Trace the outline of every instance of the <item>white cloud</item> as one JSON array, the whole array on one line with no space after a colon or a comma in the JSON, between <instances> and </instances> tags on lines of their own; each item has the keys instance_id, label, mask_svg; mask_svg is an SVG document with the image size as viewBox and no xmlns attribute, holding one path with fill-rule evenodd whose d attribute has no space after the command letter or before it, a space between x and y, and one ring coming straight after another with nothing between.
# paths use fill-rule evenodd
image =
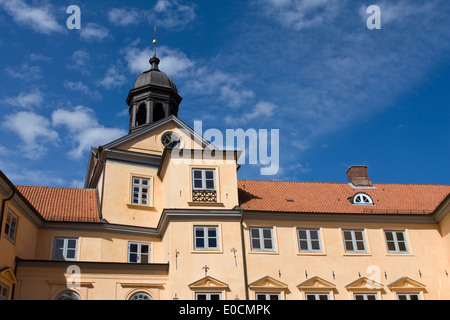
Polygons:
<instances>
[{"instance_id":1,"label":"white cloud","mask_svg":"<svg viewBox=\"0 0 450 320\"><path fill-rule=\"evenodd\" d=\"M58 23L54 15L53 8L48 4L37 6L31 6L22 0L0 0L0 4L7 13L11 15L13 19L17 24L28 27L31 29L44 34L60 33L65 31L64 27Z\"/></svg>"},{"instance_id":2,"label":"white cloud","mask_svg":"<svg viewBox=\"0 0 450 320\"><path fill-rule=\"evenodd\" d=\"M232 125L242 125L248 123L248 122L256 119L260 120L264 119L268 119L273 116L274 112L278 108L275 104L264 101L259 101L254 107L252 111L243 113L237 117L232 117L234 116L229 115L225 117L225 123Z\"/></svg>"},{"instance_id":3,"label":"white cloud","mask_svg":"<svg viewBox=\"0 0 450 320\"><path fill-rule=\"evenodd\" d=\"M108 68L108 69L105 76L100 80L96 83L99 85L107 89L111 89L115 87L122 86L120 85L124 84L127 79L123 74L119 72L117 67L116 66L112 66Z\"/></svg>"},{"instance_id":4,"label":"white cloud","mask_svg":"<svg viewBox=\"0 0 450 320\"><path fill-rule=\"evenodd\" d=\"M42 116L31 112L22 111L18 113L6 116L2 127L18 135L22 139L23 143L20 148L26 158L37 159L45 153L47 149L44 145L50 142L54 143L58 141L59 137L58 133L51 129L49 120Z\"/></svg>"},{"instance_id":5,"label":"white cloud","mask_svg":"<svg viewBox=\"0 0 450 320\"><path fill-rule=\"evenodd\" d=\"M20 94L16 97L11 97L4 99L4 102L10 105L20 107L26 109L32 109L35 107L39 107L43 101L43 94L37 89L32 92L28 93L24 92L18 93Z\"/></svg>"},{"instance_id":6,"label":"white cloud","mask_svg":"<svg viewBox=\"0 0 450 320\"><path fill-rule=\"evenodd\" d=\"M99 41L103 40L108 37L110 37L109 30L106 28L98 24L94 23L87 23L85 26L80 29L80 37L81 39L89 42L94 41Z\"/></svg>"},{"instance_id":7,"label":"white cloud","mask_svg":"<svg viewBox=\"0 0 450 320\"><path fill-rule=\"evenodd\" d=\"M80 159L85 151L89 151L92 146L98 146L114 140L128 133L124 130L115 128L106 128L99 124L92 109L82 106L78 106L71 110L59 109L54 111L52 115L52 123L54 127L64 126L69 130L70 138L73 142L74 146L68 153L69 157L73 159Z\"/></svg>"},{"instance_id":8,"label":"white cloud","mask_svg":"<svg viewBox=\"0 0 450 320\"><path fill-rule=\"evenodd\" d=\"M195 12L194 5L185 5L176 0L158 0L153 9L148 12L147 18L150 24L163 26L168 29L177 29L179 30L184 28L191 22L195 20L196 16Z\"/></svg>"},{"instance_id":9,"label":"white cloud","mask_svg":"<svg viewBox=\"0 0 450 320\"><path fill-rule=\"evenodd\" d=\"M268 16L274 17L279 23L285 27L291 28L298 31L303 29L317 26L333 20L338 13L338 6L343 5L343 1L331 0L261 0L263 11Z\"/></svg>"},{"instance_id":10,"label":"white cloud","mask_svg":"<svg viewBox=\"0 0 450 320\"><path fill-rule=\"evenodd\" d=\"M81 50L77 50L72 54L70 58L70 62L67 64L67 68L81 72L83 74L89 74L89 71L87 63L89 62L90 58L90 56L88 52Z\"/></svg>"},{"instance_id":11,"label":"white cloud","mask_svg":"<svg viewBox=\"0 0 450 320\"><path fill-rule=\"evenodd\" d=\"M165 46L157 47L157 55L160 60L159 69L171 77L181 76L185 74L188 70L194 66L194 64L182 51L171 49ZM154 55L153 49L147 47L143 49L140 49L136 47L127 47L122 51L129 70L134 73L140 73L150 69L149 59Z\"/></svg>"},{"instance_id":12,"label":"white cloud","mask_svg":"<svg viewBox=\"0 0 450 320\"><path fill-rule=\"evenodd\" d=\"M140 13L137 9L131 8L114 8L109 10L107 16L108 16L108 20L114 25L121 26L126 26L130 25L137 24L142 20L142 13Z\"/></svg>"},{"instance_id":13,"label":"white cloud","mask_svg":"<svg viewBox=\"0 0 450 320\"><path fill-rule=\"evenodd\" d=\"M68 89L73 91L77 91L83 93L88 96L94 99L98 99L98 100L102 99L102 97L99 91L94 89L91 89L80 81L76 82L66 80L65 82L64 80L64 87Z\"/></svg>"},{"instance_id":14,"label":"white cloud","mask_svg":"<svg viewBox=\"0 0 450 320\"><path fill-rule=\"evenodd\" d=\"M20 68L13 68L9 66L6 67L5 70L12 78L18 79L26 81L33 81L38 80L42 78L41 71L41 67L39 66L29 66L29 65L25 63L26 64L22 64Z\"/></svg>"}]
</instances>

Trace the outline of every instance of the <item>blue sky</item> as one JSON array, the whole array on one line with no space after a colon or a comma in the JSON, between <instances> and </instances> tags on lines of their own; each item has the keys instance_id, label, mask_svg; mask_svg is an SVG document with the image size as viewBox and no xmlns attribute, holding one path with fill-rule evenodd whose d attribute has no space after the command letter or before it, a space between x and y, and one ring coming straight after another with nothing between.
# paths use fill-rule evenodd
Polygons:
<instances>
[{"instance_id":1,"label":"blue sky","mask_svg":"<svg viewBox=\"0 0 450 320\"><path fill-rule=\"evenodd\" d=\"M260 166L243 165L238 174L240 179L261 179L340 182L346 182L346 169L353 164L367 165L372 182L450 184L450 178L450 53L450 3L444 0L414 1L299 0L199 1L166 0L150 1L58 1L0 0L0 118L0 168L15 184L81 187L86 170L90 147L104 144L127 133L128 125L126 98L138 74L149 69L148 60L152 54L153 25L158 27L158 55L161 59L160 68L174 80L183 99L178 117L192 128L195 120L203 120L203 129L280 129L280 170L275 176L260 176ZM381 30L371 30L366 27L367 7L374 4L381 8ZM81 8L81 30L68 30L66 8L73 4Z\"/></svg>"}]
</instances>

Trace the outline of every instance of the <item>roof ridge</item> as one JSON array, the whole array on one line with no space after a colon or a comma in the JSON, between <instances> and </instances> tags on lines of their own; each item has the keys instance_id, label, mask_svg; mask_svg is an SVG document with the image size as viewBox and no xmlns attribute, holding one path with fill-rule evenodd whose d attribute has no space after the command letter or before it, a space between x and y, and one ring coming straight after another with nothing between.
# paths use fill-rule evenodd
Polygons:
<instances>
[{"instance_id":1,"label":"roof ridge","mask_svg":"<svg viewBox=\"0 0 450 320\"><path fill-rule=\"evenodd\" d=\"M75 190L96 191L95 190L97 189L93 188L85 188L67 187L47 186L42 186L24 185L14 185L17 187L22 187L39 188L57 189Z\"/></svg>"},{"instance_id":2,"label":"roof ridge","mask_svg":"<svg viewBox=\"0 0 450 320\"><path fill-rule=\"evenodd\" d=\"M300 181L278 180L267 180L247 179L238 179L238 182L244 182L248 181L253 182L275 182L296 183L307 183L328 184L342 184L347 185L350 183L346 182L335 182L313 181ZM401 183L377 182L373 182L372 185L400 185L409 186L413 185L422 186L435 186L450 187L450 184L440 184L422 183L424 184L418 183Z\"/></svg>"}]
</instances>

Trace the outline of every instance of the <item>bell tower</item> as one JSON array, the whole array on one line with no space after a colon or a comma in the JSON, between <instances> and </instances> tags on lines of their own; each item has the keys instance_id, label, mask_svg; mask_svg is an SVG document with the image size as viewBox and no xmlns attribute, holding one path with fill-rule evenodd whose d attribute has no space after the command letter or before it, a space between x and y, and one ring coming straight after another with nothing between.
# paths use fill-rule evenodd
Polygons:
<instances>
[{"instance_id":1,"label":"bell tower","mask_svg":"<svg viewBox=\"0 0 450 320\"><path fill-rule=\"evenodd\" d=\"M182 99L179 95L175 83L163 72L159 70L160 59L156 55L156 39L153 40L154 48L154 55L149 61L151 68L138 76L133 87L130 91L126 100L129 107L129 113L130 117L129 126L129 134L143 127L156 122L171 115L177 116L179 105ZM156 26L155 28L155 36L156 34Z\"/></svg>"}]
</instances>

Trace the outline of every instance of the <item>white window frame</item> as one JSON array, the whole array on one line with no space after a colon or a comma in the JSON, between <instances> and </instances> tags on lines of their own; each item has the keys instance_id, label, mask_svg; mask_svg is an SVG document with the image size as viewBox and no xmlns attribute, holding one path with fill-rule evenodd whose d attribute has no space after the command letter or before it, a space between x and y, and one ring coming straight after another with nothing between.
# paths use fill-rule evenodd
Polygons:
<instances>
[{"instance_id":1,"label":"white window frame","mask_svg":"<svg viewBox=\"0 0 450 320\"><path fill-rule=\"evenodd\" d=\"M219 300L222 300L222 293L220 292L195 292L195 300L199 300L198 297L200 295L205 295L206 299L204 300L212 300L211 297L213 295L217 295L219 296Z\"/></svg>"},{"instance_id":2,"label":"white window frame","mask_svg":"<svg viewBox=\"0 0 450 320\"><path fill-rule=\"evenodd\" d=\"M305 300L309 300L308 298L309 296L313 296L316 298L313 300L320 300L320 296L325 296L328 298L325 300L330 300L330 294L327 292L306 292L305 295Z\"/></svg>"},{"instance_id":3,"label":"white window frame","mask_svg":"<svg viewBox=\"0 0 450 320\"><path fill-rule=\"evenodd\" d=\"M368 194L364 193L358 193L353 196L353 204L356 205L373 205L373 201L372 199Z\"/></svg>"},{"instance_id":4,"label":"white window frame","mask_svg":"<svg viewBox=\"0 0 450 320\"><path fill-rule=\"evenodd\" d=\"M0 301L4 300L8 300L9 298L9 293L10 287L5 284L1 282L0 283Z\"/></svg>"},{"instance_id":5,"label":"white window frame","mask_svg":"<svg viewBox=\"0 0 450 320\"><path fill-rule=\"evenodd\" d=\"M366 253L368 252L366 242L365 236L365 232L364 230L352 229L344 229L346 230L342 230L342 234L345 252L350 253ZM353 250L347 249L346 242L350 241L352 244ZM362 240L357 240L356 237L356 232L361 232L362 238ZM350 232L351 238L350 240L346 240L345 238L345 234L346 232ZM365 249L358 249L357 243L362 241L364 248Z\"/></svg>"},{"instance_id":6,"label":"white window frame","mask_svg":"<svg viewBox=\"0 0 450 320\"><path fill-rule=\"evenodd\" d=\"M385 230L384 233L386 244L387 249L388 253L409 253L409 249L407 243L406 232L402 230ZM399 245L400 242L404 242L405 250L400 250ZM398 240L397 233L402 233L403 239L404 240ZM389 243L393 243L395 248L394 250L390 250L389 247ZM387 237L387 233L391 233L393 240L388 240Z\"/></svg>"},{"instance_id":7,"label":"white window frame","mask_svg":"<svg viewBox=\"0 0 450 320\"><path fill-rule=\"evenodd\" d=\"M133 241L129 241L128 244L128 263L137 263L135 264L143 263L145 263L140 261L142 261L142 257L143 255L147 255L148 259L147 264L151 263L151 243L137 242ZM131 262L130 255L135 253L137 257L136 262L132 261ZM131 245L136 245L137 247L137 251L135 252L131 252ZM146 253L142 253L142 247L144 246L148 246L148 252Z\"/></svg>"},{"instance_id":8,"label":"white window frame","mask_svg":"<svg viewBox=\"0 0 450 320\"><path fill-rule=\"evenodd\" d=\"M369 300L368 298L369 296L373 296L375 299L373 300L378 300L378 296L377 293L353 293L353 297L355 301L356 299L357 301L356 296L361 296L364 298L361 300Z\"/></svg>"},{"instance_id":9,"label":"white window frame","mask_svg":"<svg viewBox=\"0 0 450 320\"><path fill-rule=\"evenodd\" d=\"M219 242L219 227L214 225L209 226L197 225L195 226L194 227L194 249L197 250L219 250L220 247ZM197 241L200 237L197 237L197 230L202 230L203 232L203 237L201 237L202 238L204 242L204 246L203 247L197 246ZM209 245L209 239L213 238L217 239L216 240L216 246L214 247ZM216 234L215 237L209 237L209 232L208 234L209 229L214 229Z\"/></svg>"},{"instance_id":10,"label":"white window frame","mask_svg":"<svg viewBox=\"0 0 450 320\"><path fill-rule=\"evenodd\" d=\"M419 292L414 292L408 293L402 292L400 293L401 292L397 293L397 300L400 300L400 296L405 296L406 298L406 300L411 300L411 296L417 296L418 299L416 300L421 300L421 296Z\"/></svg>"},{"instance_id":11,"label":"white window frame","mask_svg":"<svg viewBox=\"0 0 450 320\"><path fill-rule=\"evenodd\" d=\"M305 228L297 228L298 246L299 253L300 252L322 252L322 246L320 236L320 229L316 229L312 228L309 229ZM313 249L312 244L313 241L317 241L319 246L319 248L317 249ZM301 239L300 234L301 230L306 232L306 239ZM306 241L307 247L307 249L302 249L301 246L301 241ZM312 239L311 235L311 231L317 232L317 239Z\"/></svg>"},{"instance_id":12,"label":"white window frame","mask_svg":"<svg viewBox=\"0 0 450 320\"><path fill-rule=\"evenodd\" d=\"M216 170L213 168L192 168L192 186L193 190L216 190ZM213 188L207 188L206 184L206 180L212 180L210 179L206 179L206 172L212 172L213 174L213 179L212 177L213 183ZM201 172L201 178L195 178L195 172L197 171ZM195 185L195 181L201 181L201 187L196 187Z\"/></svg>"},{"instance_id":13,"label":"white window frame","mask_svg":"<svg viewBox=\"0 0 450 320\"><path fill-rule=\"evenodd\" d=\"M6 239L7 239L14 244L16 238L18 226L18 217L15 213L10 210L8 210L5 224L4 235Z\"/></svg>"},{"instance_id":14,"label":"white window frame","mask_svg":"<svg viewBox=\"0 0 450 320\"><path fill-rule=\"evenodd\" d=\"M61 261L59 258L56 258L56 250L57 250L61 249L56 247L56 244L58 240L63 240L62 254L63 258L62 261L73 261L77 261L78 251L78 238L70 237L54 237L53 246L53 252L52 259L54 260ZM73 250L74 252L74 256L73 258L69 258L68 259L67 254L69 250ZM69 248L69 241L71 241L72 240L76 241L75 242L75 248Z\"/></svg>"},{"instance_id":15,"label":"white window frame","mask_svg":"<svg viewBox=\"0 0 450 320\"><path fill-rule=\"evenodd\" d=\"M281 300L281 293L277 292L255 292L255 300L260 300L259 297L260 296L264 296L265 299L260 299L263 300L268 301L272 300L269 298L272 296L277 296L278 299L276 300Z\"/></svg>"},{"instance_id":16,"label":"white window frame","mask_svg":"<svg viewBox=\"0 0 450 320\"><path fill-rule=\"evenodd\" d=\"M274 238L273 228L261 227L251 227L250 229L249 227L251 250L254 251L275 251L275 247ZM260 246L260 248L254 248L253 244L253 240L259 240ZM272 248L266 248L264 241L270 239ZM269 229L270 233L270 238L265 238L264 235L264 231ZM253 230L258 230L258 236L256 237L253 236Z\"/></svg>"},{"instance_id":17,"label":"white window frame","mask_svg":"<svg viewBox=\"0 0 450 320\"><path fill-rule=\"evenodd\" d=\"M151 200L151 178L148 178L136 176L132 176L131 198L131 203L134 205L150 206ZM144 203L143 197L144 193L147 197L146 203ZM146 188L147 192L142 191ZM144 184L144 181L146 181L147 185ZM135 180L136 180L140 181L136 183Z\"/></svg>"}]
</instances>

